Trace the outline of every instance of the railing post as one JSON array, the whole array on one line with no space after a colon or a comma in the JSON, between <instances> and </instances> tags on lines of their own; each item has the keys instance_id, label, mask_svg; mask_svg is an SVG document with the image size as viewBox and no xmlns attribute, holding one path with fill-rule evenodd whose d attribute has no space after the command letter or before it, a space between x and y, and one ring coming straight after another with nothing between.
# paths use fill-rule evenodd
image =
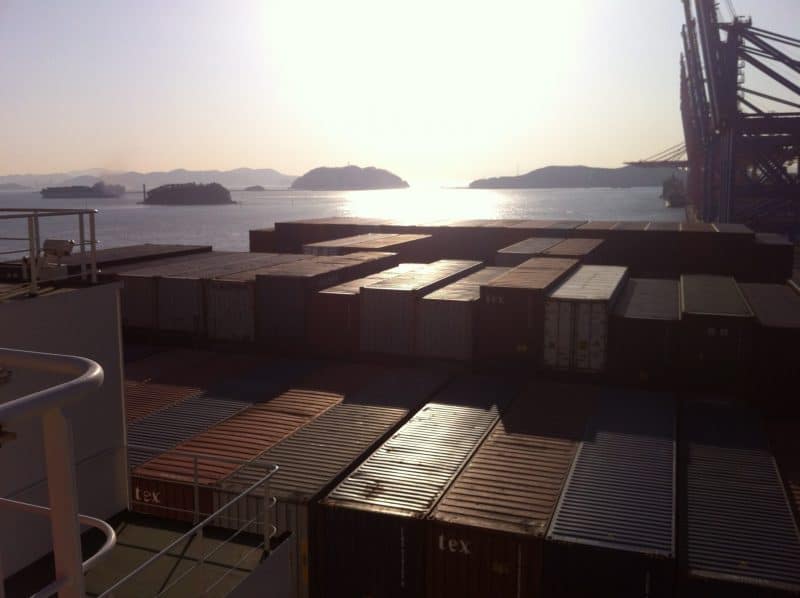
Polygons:
<instances>
[{"instance_id":1,"label":"railing post","mask_svg":"<svg viewBox=\"0 0 800 598\"><path fill-rule=\"evenodd\" d=\"M78 214L79 220L79 227L80 249L80 264L81 280L86 281L86 271L85 248L85 229L83 213Z\"/></svg>"},{"instance_id":2,"label":"railing post","mask_svg":"<svg viewBox=\"0 0 800 598\"><path fill-rule=\"evenodd\" d=\"M34 222L34 216L28 216L29 255L29 279L29 295L38 295L38 282L37 278L38 258L38 253Z\"/></svg>"},{"instance_id":3,"label":"railing post","mask_svg":"<svg viewBox=\"0 0 800 598\"><path fill-rule=\"evenodd\" d=\"M94 211L89 214L90 248L91 270L91 282L95 285L97 282L97 275L96 248L97 242L96 238L95 217Z\"/></svg>"},{"instance_id":4,"label":"railing post","mask_svg":"<svg viewBox=\"0 0 800 598\"><path fill-rule=\"evenodd\" d=\"M43 415L43 430L49 501L52 511L51 526L54 551L56 579L66 579L68 584L58 591L59 598L84 598L84 583L77 503L77 488L71 427L60 408L52 408Z\"/></svg>"},{"instance_id":5,"label":"railing post","mask_svg":"<svg viewBox=\"0 0 800 598\"><path fill-rule=\"evenodd\" d=\"M263 521L264 550L267 555L270 552L271 548L271 542L273 521L271 499L269 489L269 478L264 480L263 487L263 512L264 510Z\"/></svg>"},{"instance_id":6,"label":"railing post","mask_svg":"<svg viewBox=\"0 0 800 598\"><path fill-rule=\"evenodd\" d=\"M193 523L196 524L199 522L199 497L198 474L198 461L197 456L193 456L193 490L194 506Z\"/></svg>"}]
</instances>

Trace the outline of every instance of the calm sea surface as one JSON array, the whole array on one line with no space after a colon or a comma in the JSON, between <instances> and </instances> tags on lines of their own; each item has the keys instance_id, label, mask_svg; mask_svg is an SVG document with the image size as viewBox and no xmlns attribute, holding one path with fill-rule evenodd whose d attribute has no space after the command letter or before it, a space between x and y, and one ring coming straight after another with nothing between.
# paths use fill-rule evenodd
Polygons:
<instances>
[{"instance_id":1,"label":"calm sea surface","mask_svg":"<svg viewBox=\"0 0 800 598\"><path fill-rule=\"evenodd\" d=\"M37 192L0 192L0 207L29 208L95 208L99 210L97 217L97 236L102 245L108 247L148 242L159 243L211 244L218 250L248 250L248 229L270 227L277 221L336 216L392 218L410 222L428 222L436 220L486 218L682 221L684 213L682 208L666 208L659 197L660 187L624 189L533 189L511 190L432 189L414 188L395 190L343 192L311 192L280 190L260 192L232 192L236 205L214 206L149 206L140 204L141 194L131 193L119 198L97 199L42 199ZM43 219L41 238L77 239L78 235L77 218ZM0 237L24 237L27 233L24 221L0 221ZM0 240L0 249L20 248L20 244Z\"/></svg>"}]
</instances>

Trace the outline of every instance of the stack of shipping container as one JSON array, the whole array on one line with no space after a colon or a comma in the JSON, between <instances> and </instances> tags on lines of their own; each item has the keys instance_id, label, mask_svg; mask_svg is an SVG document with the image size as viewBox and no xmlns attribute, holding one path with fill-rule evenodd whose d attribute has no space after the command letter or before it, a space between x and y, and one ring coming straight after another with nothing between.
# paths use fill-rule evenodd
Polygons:
<instances>
[{"instance_id":1,"label":"stack of shipping container","mask_svg":"<svg viewBox=\"0 0 800 598\"><path fill-rule=\"evenodd\" d=\"M698 400L686 403L682 424L685 495L680 498L685 567L681 596L787 596L800 594L800 536L773 457L770 453L757 413L725 403Z\"/></svg>"},{"instance_id":2,"label":"stack of shipping container","mask_svg":"<svg viewBox=\"0 0 800 598\"><path fill-rule=\"evenodd\" d=\"M259 456L259 460L278 465L279 469L269 482L269 493L277 499L273 518L278 534L290 532L294 535L290 557L292 596L309 597L311 582L316 576L309 550L320 548L316 538L314 506L317 499L345 476L359 461L423 403L447 382L447 375L431 370L403 368L394 368L382 373L372 382ZM221 490L214 492L214 507L218 508L256 482L264 473L261 467L243 466L220 484ZM254 492L227 513L227 517L216 523L236 530L249 520L263 521L263 492ZM256 532L263 529L256 525Z\"/></svg>"},{"instance_id":3,"label":"stack of shipping container","mask_svg":"<svg viewBox=\"0 0 800 598\"><path fill-rule=\"evenodd\" d=\"M498 267L486 267L423 297L418 303L416 319L416 355L423 357L456 360L471 360L476 353L477 343L476 333L480 292L480 287L506 273L510 269Z\"/></svg>"},{"instance_id":4,"label":"stack of shipping container","mask_svg":"<svg viewBox=\"0 0 800 598\"><path fill-rule=\"evenodd\" d=\"M676 469L675 408L672 396L604 389L579 449L548 534L550 542L546 548L545 576L546 595L556 597L589 596L643 596L667 598L673 596L675 569L675 475Z\"/></svg>"},{"instance_id":5,"label":"stack of shipping container","mask_svg":"<svg viewBox=\"0 0 800 598\"><path fill-rule=\"evenodd\" d=\"M308 323L308 344L313 350L337 355L358 353L360 344L360 327L361 323L360 294L362 287L425 267L425 264L403 263L395 267L333 286L313 293L309 304Z\"/></svg>"},{"instance_id":6,"label":"stack of shipping container","mask_svg":"<svg viewBox=\"0 0 800 598\"><path fill-rule=\"evenodd\" d=\"M540 596L545 536L585 427L587 414L592 411L596 389L580 386L535 384L517 398L445 493L429 517L427 533L427 596L460 598Z\"/></svg>"},{"instance_id":7,"label":"stack of shipping container","mask_svg":"<svg viewBox=\"0 0 800 598\"><path fill-rule=\"evenodd\" d=\"M485 360L523 360L537 366L541 359L544 318L544 304L547 293L559 283L577 267L579 261L572 259L543 257L530 259L505 274L482 286L479 308L479 355Z\"/></svg>"},{"instance_id":8,"label":"stack of shipping container","mask_svg":"<svg viewBox=\"0 0 800 598\"><path fill-rule=\"evenodd\" d=\"M303 253L314 255L341 255L361 251L381 251L397 253L400 259L415 261L429 261L435 258L430 235L419 234L379 233L368 233L351 237L304 245Z\"/></svg>"},{"instance_id":9,"label":"stack of shipping container","mask_svg":"<svg viewBox=\"0 0 800 598\"><path fill-rule=\"evenodd\" d=\"M560 243L564 239L553 237L533 237L519 242L507 247L500 249L495 256L495 265L505 267L513 267L517 266L531 258L539 256L552 247Z\"/></svg>"},{"instance_id":10,"label":"stack of shipping container","mask_svg":"<svg viewBox=\"0 0 800 598\"><path fill-rule=\"evenodd\" d=\"M362 288L360 292L361 300L361 350L368 353L399 355L412 355L415 348L415 342L417 303L421 297L434 291L481 268L481 262L464 260L439 260L418 269L371 284Z\"/></svg>"},{"instance_id":11,"label":"stack of shipping container","mask_svg":"<svg viewBox=\"0 0 800 598\"><path fill-rule=\"evenodd\" d=\"M329 494L319 505L318 541L314 548L317 562L315 580L324 596L400 596L417 597L425 595L426 539L424 521L448 487L497 421L503 409L517 391L511 383L487 378L467 377L455 381L425 406Z\"/></svg>"}]
</instances>

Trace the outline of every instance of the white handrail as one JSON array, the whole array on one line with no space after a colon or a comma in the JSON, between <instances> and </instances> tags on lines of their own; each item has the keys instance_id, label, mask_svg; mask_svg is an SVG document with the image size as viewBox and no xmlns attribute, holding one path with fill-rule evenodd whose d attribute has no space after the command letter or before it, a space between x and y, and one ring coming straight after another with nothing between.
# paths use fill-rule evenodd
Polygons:
<instances>
[{"instance_id":1,"label":"white handrail","mask_svg":"<svg viewBox=\"0 0 800 598\"><path fill-rule=\"evenodd\" d=\"M80 532L75 465L71 428L61 409L103 385L103 369L96 362L82 357L0 348L0 362L7 369L19 368L68 376L66 381L0 404L0 424L2 428L37 417L41 417L45 454L45 460L56 579L43 590L52 593L57 590L60 598L82 598L84 585L83 568L80 546Z\"/></svg>"},{"instance_id":2,"label":"white handrail","mask_svg":"<svg viewBox=\"0 0 800 598\"><path fill-rule=\"evenodd\" d=\"M101 366L93 361L82 357L0 348L0 363L8 369L17 368L33 369L74 376L71 380L43 390L35 392L0 405L0 424L5 424L42 415L47 410L74 402L102 385L104 376Z\"/></svg>"}]
</instances>

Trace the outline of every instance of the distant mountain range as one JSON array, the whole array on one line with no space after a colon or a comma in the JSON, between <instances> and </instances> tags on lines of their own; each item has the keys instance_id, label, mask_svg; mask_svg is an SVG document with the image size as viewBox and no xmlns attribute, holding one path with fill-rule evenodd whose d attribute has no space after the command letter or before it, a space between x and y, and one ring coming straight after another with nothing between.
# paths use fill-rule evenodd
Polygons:
<instances>
[{"instance_id":1,"label":"distant mountain range","mask_svg":"<svg viewBox=\"0 0 800 598\"><path fill-rule=\"evenodd\" d=\"M474 180L469 186L473 188L572 188L659 186L676 171L669 168L647 168L628 166L617 168L597 168L582 166L548 166L517 176L507 176Z\"/></svg>"},{"instance_id":2,"label":"distant mountain range","mask_svg":"<svg viewBox=\"0 0 800 598\"><path fill-rule=\"evenodd\" d=\"M93 185L101 180L109 184L123 185L129 191L139 191L143 184L150 188L166 184L185 183L206 183L217 182L229 189L237 189L258 185L268 188L288 188L296 177L284 174L272 169L239 168L227 171L211 170L192 170L180 169L147 173L133 172L121 172L99 169L61 173L17 175L0 176L0 187L11 184L38 190L47 186Z\"/></svg>"}]
</instances>

